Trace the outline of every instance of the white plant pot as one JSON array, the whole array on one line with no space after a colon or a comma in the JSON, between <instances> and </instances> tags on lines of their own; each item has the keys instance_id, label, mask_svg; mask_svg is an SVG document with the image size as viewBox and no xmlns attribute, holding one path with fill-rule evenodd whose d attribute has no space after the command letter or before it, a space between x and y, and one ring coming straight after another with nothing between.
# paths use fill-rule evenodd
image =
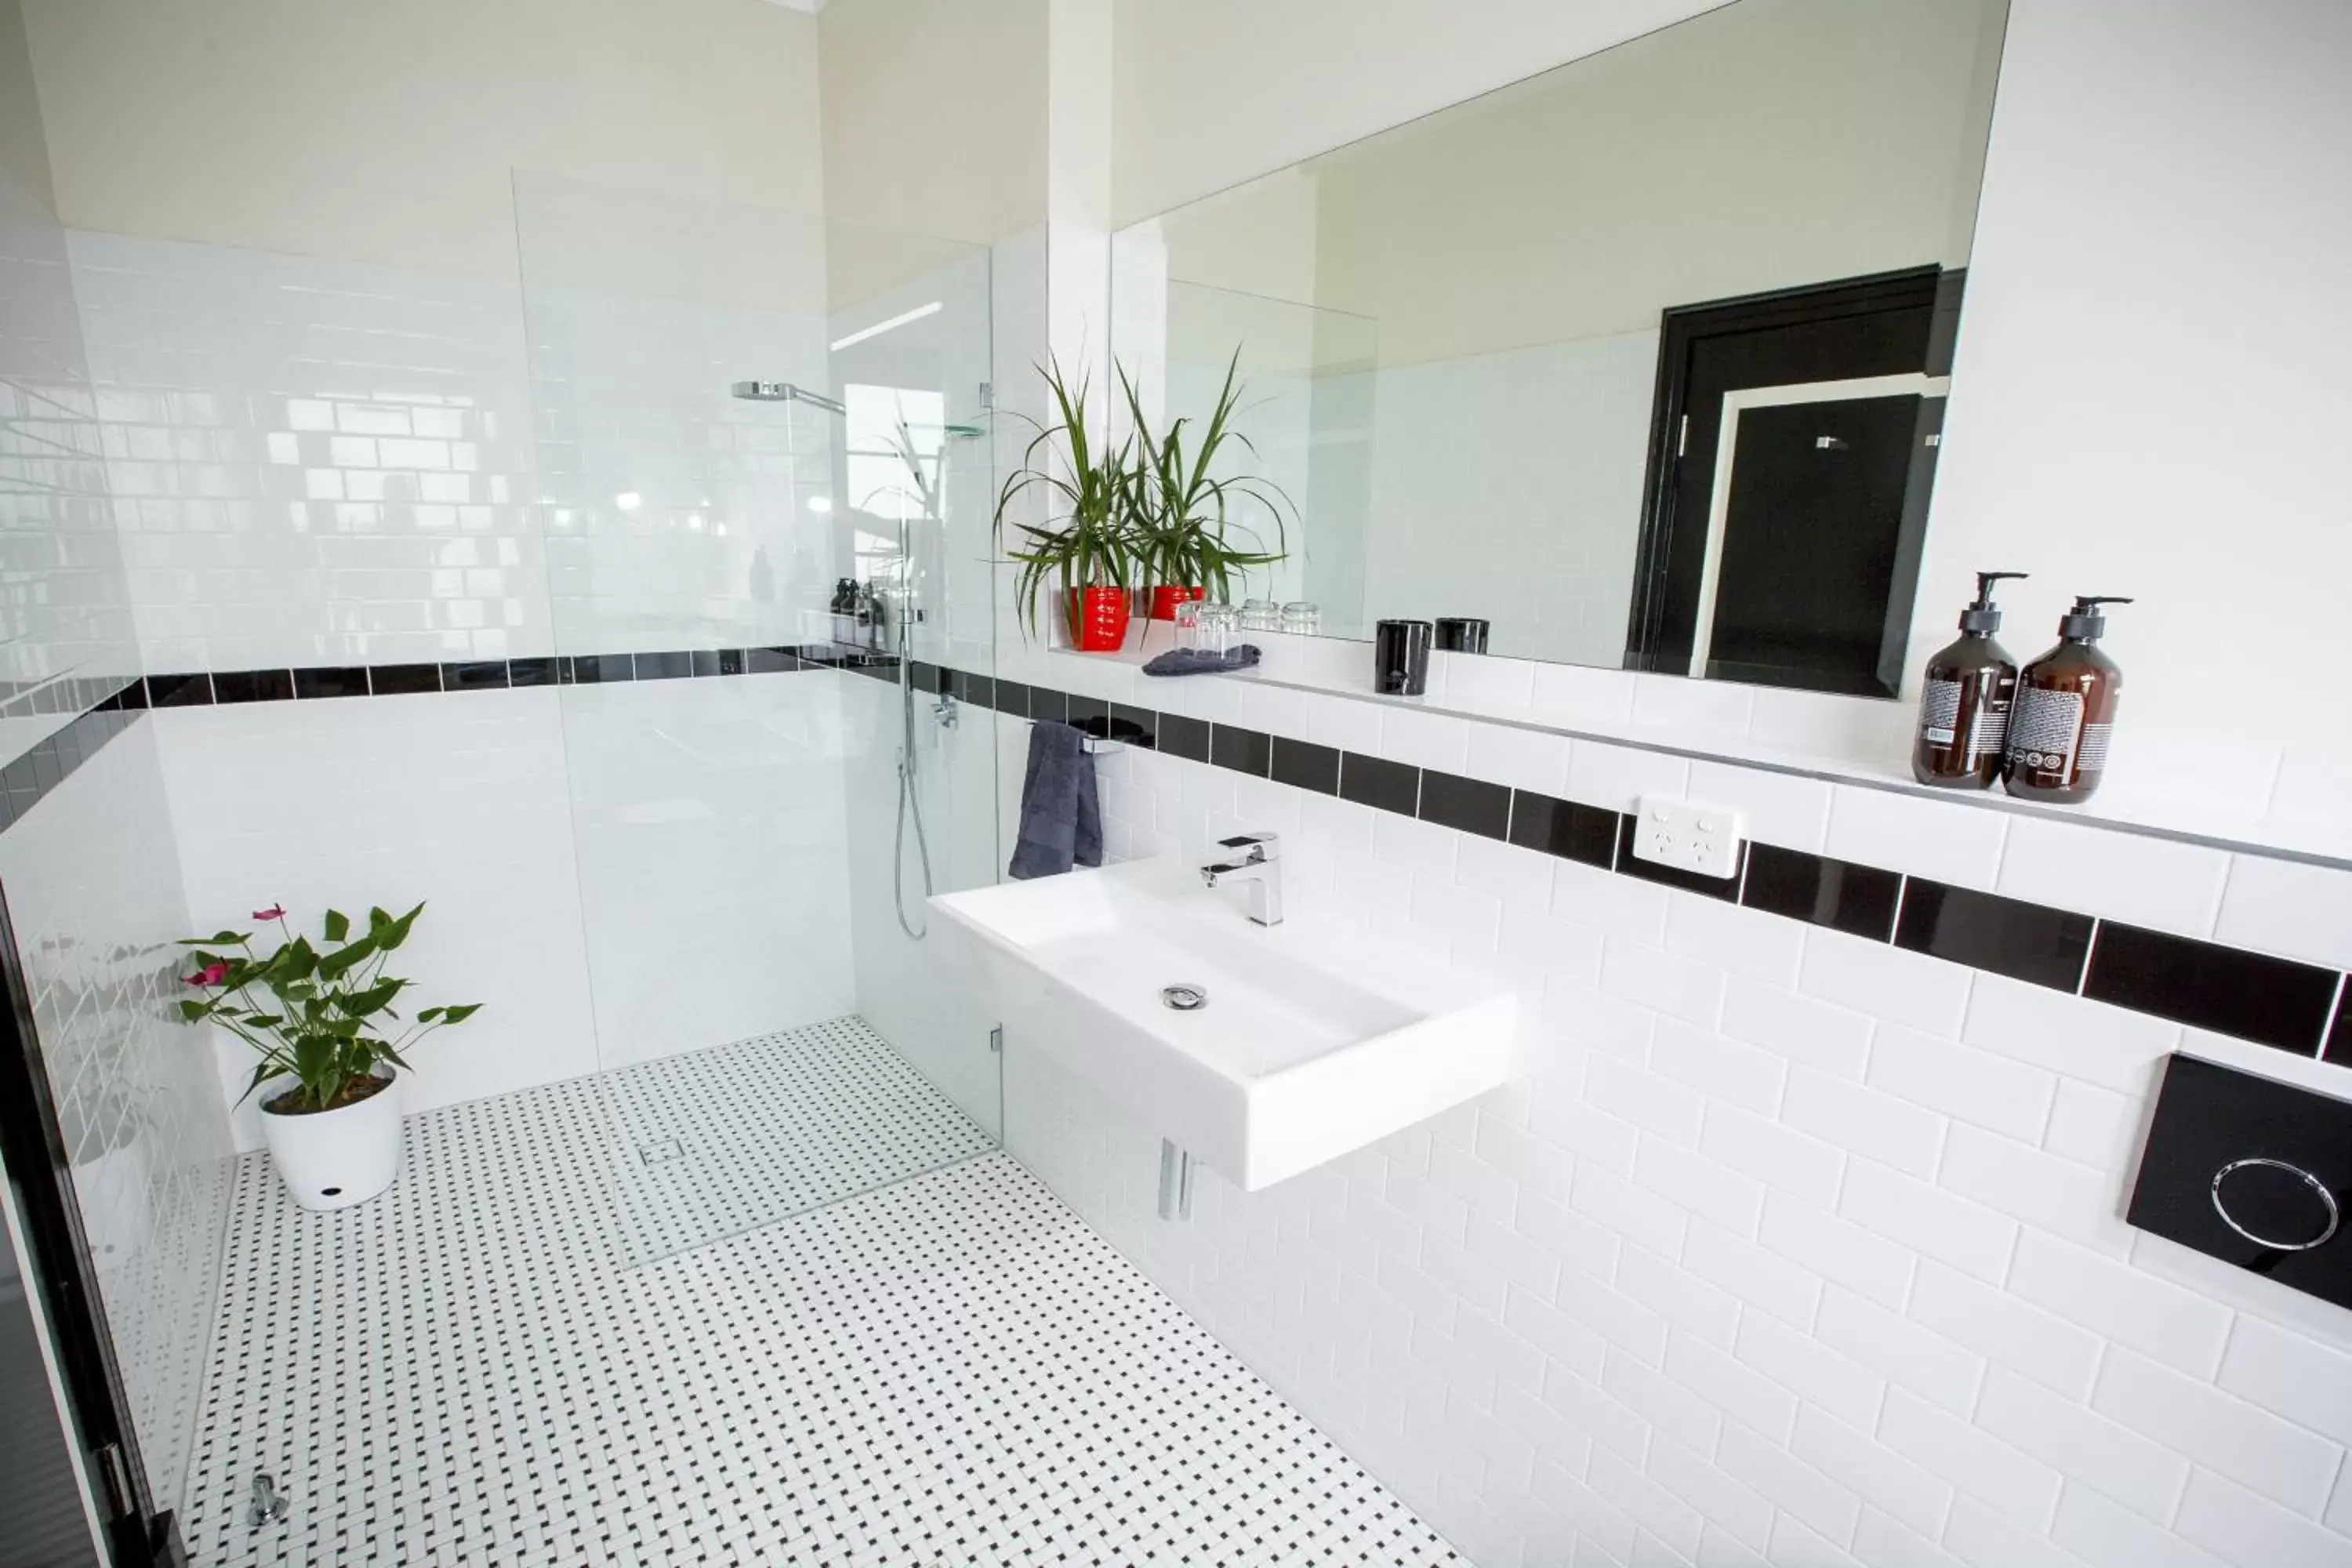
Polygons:
<instances>
[{"instance_id":1,"label":"white plant pot","mask_svg":"<svg viewBox=\"0 0 2352 1568\"><path fill-rule=\"evenodd\" d=\"M292 1079L273 1079L260 1089L262 1131L277 1171L294 1202L310 1211L337 1210L362 1203L389 1189L398 1175L401 1148L401 1081L394 1075L387 1088L357 1103L321 1112L284 1114L269 1111L267 1101L291 1085Z\"/></svg>"}]
</instances>

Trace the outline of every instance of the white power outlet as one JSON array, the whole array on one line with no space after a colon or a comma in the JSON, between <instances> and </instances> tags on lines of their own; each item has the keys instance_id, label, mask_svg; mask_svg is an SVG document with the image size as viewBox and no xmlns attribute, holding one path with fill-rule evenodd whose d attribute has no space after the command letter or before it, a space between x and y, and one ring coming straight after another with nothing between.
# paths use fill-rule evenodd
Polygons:
<instances>
[{"instance_id":1,"label":"white power outlet","mask_svg":"<svg viewBox=\"0 0 2352 1568\"><path fill-rule=\"evenodd\" d=\"M1745 820L1738 811L1699 805L1680 800L1645 795L1639 800L1637 823L1633 840L1633 853L1638 858L1705 877L1728 879L1738 869Z\"/></svg>"}]
</instances>

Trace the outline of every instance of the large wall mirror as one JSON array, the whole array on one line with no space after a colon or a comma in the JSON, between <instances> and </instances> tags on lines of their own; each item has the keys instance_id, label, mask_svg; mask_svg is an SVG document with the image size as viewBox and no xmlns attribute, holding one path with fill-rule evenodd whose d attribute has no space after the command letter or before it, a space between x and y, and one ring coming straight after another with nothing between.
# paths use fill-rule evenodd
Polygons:
<instances>
[{"instance_id":1,"label":"large wall mirror","mask_svg":"<svg viewBox=\"0 0 2352 1568\"><path fill-rule=\"evenodd\" d=\"M1120 231L1113 242L1113 353L1138 379L1153 421L1207 415L1237 354L1253 468L1290 497L1282 563L1251 581L1253 595L1315 603L1326 635L1362 638L1381 618L1482 618L1494 654L1891 697L1900 687L2006 11L2003 0L1738 0L1721 8ZM1274 518L1236 517L1271 543Z\"/></svg>"}]
</instances>

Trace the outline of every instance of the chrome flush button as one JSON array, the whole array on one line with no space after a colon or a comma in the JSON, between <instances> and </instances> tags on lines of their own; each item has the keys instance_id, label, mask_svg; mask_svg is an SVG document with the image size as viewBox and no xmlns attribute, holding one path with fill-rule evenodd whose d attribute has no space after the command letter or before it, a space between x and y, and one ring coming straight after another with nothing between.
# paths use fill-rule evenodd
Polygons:
<instances>
[{"instance_id":1,"label":"chrome flush button","mask_svg":"<svg viewBox=\"0 0 2352 1568\"><path fill-rule=\"evenodd\" d=\"M1160 994L1164 1005L1173 1010L1187 1012L1199 1010L1206 1006L1209 999L1206 990L1200 985L1187 983L1179 983L1163 987Z\"/></svg>"}]
</instances>

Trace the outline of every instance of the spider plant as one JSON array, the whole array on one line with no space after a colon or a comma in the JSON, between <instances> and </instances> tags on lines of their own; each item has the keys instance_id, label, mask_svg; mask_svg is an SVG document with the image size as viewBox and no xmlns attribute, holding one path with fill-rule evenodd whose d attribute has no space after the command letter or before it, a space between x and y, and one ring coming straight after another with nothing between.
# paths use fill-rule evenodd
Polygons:
<instances>
[{"instance_id":1,"label":"spider plant","mask_svg":"<svg viewBox=\"0 0 2352 1568\"><path fill-rule=\"evenodd\" d=\"M1129 529L1138 566L1149 581L1171 587L1204 589L1213 599L1232 601L1234 576L1279 562L1286 556L1286 514L1295 519L1297 510L1279 486L1254 475L1213 472L1231 447L1256 458L1255 446L1233 425L1243 391L1236 348L1212 411L1204 424L1179 416L1159 436L1153 434L1134 381L1122 368L1117 370L1134 428L1136 453L1129 488ZM1272 550L1230 514L1239 501L1255 502L1273 521L1276 547ZM1247 547L1235 543L1234 535L1246 537Z\"/></svg>"},{"instance_id":2,"label":"spider plant","mask_svg":"<svg viewBox=\"0 0 2352 1568\"><path fill-rule=\"evenodd\" d=\"M1056 362L1038 368L1053 396L1055 423L1041 426L1000 491L993 521L1001 545L1012 528L1019 542L1005 548L1006 556L1019 566L1014 590L1027 631L1035 633L1037 596L1055 576L1070 598L1086 587L1131 588L1137 562L1128 529L1134 439L1108 449L1097 444L1083 417L1089 384L1083 376L1073 388ZM1030 491L1043 492L1046 515L1041 523L1013 522L1008 514Z\"/></svg>"}]
</instances>

